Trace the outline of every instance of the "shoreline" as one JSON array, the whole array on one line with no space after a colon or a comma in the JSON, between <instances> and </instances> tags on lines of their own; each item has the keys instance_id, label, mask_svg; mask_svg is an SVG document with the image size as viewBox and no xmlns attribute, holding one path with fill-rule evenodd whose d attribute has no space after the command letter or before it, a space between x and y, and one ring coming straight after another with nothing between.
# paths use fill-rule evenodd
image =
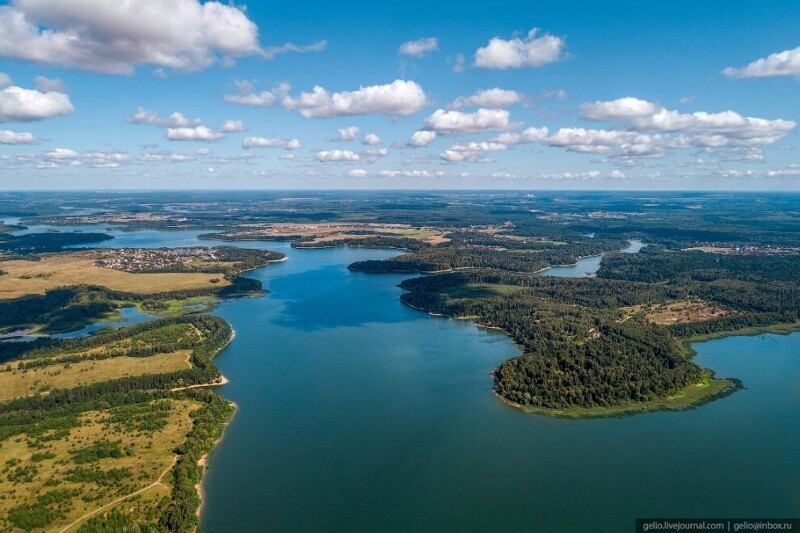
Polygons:
<instances>
[{"instance_id":1,"label":"shoreline","mask_svg":"<svg viewBox=\"0 0 800 533\"><path fill-rule=\"evenodd\" d=\"M554 408L528 406L511 401L498 393L495 387L491 388L493 395L502 403L509 407L519 410L526 414L535 414L573 420L584 419L619 418L654 412L677 412L695 409L705 404L728 396L745 388L742 382L735 378L714 378L712 370L706 381L696 384L691 384L678 391L675 395L644 402L634 402L608 407L576 407ZM685 403L680 403L685 397L678 396L684 391L690 391L694 388L711 387L711 382L715 382L719 388Z\"/></svg>"},{"instance_id":2,"label":"shoreline","mask_svg":"<svg viewBox=\"0 0 800 533\"><path fill-rule=\"evenodd\" d=\"M239 408L237 404L230 400L226 400L233 406L234 411L228 421L224 423L222 430L219 436L214 442L210 450L199 459L197 463L203 469L199 480L194 487L200 501L200 503L196 509L195 514L198 519L198 525L196 531L199 527L199 523L206 502L204 484L210 455L214 452L218 445L222 442L228 427L237 413Z\"/></svg>"},{"instance_id":3,"label":"shoreline","mask_svg":"<svg viewBox=\"0 0 800 533\"><path fill-rule=\"evenodd\" d=\"M715 400L723 398L745 388L743 383L738 378L716 378L713 369L705 369L708 373L704 381L686 386L672 395L646 402L634 402L608 407L587 407L551 408L528 406L516 403L502 396L492 386L492 394L504 404L528 414L534 414L571 419L598 418L615 418L659 411L681 411L693 409ZM789 324L776 324L769 326L747 328L679 339L686 352L685 356L690 359L696 354L691 344L735 336L755 336L765 334L773 334L788 335L800 331L800 322ZM466 316L458 317L432 312L406 302L401 298L400 302L411 308L426 313L431 316L449 318L455 320L474 320L479 317ZM475 321L475 327L501 331L520 349L520 355L523 355L522 349L502 327L492 326ZM708 388L713 386L712 390L688 400L684 393L696 393L696 388ZM494 379L495 369L491 373Z\"/></svg>"}]
</instances>

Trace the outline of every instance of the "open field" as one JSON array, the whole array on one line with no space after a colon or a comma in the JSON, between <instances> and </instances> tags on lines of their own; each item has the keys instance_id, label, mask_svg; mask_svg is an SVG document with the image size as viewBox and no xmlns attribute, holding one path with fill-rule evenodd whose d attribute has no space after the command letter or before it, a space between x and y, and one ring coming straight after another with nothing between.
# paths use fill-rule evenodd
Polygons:
<instances>
[{"instance_id":1,"label":"open field","mask_svg":"<svg viewBox=\"0 0 800 533\"><path fill-rule=\"evenodd\" d=\"M731 312L711 303L696 299L691 299L674 302L645 306L634 306L620 309L630 315L645 310L645 319L652 323L669 326L675 324L699 322L729 315Z\"/></svg>"},{"instance_id":2,"label":"open field","mask_svg":"<svg viewBox=\"0 0 800 533\"><path fill-rule=\"evenodd\" d=\"M60 364L25 370L18 370L19 362L9 363L6 369L0 369L0 401L45 392L51 389L69 388L131 376L160 374L190 368L189 358L191 354L191 350L180 350L170 353L164 353L146 357L127 357L127 356Z\"/></svg>"},{"instance_id":3,"label":"open field","mask_svg":"<svg viewBox=\"0 0 800 533\"><path fill-rule=\"evenodd\" d=\"M478 283L470 283L448 288L444 293L451 298L459 299L464 298L476 298L498 296L510 294L518 291L524 289L524 287L500 284Z\"/></svg>"},{"instance_id":4,"label":"open field","mask_svg":"<svg viewBox=\"0 0 800 533\"><path fill-rule=\"evenodd\" d=\"M40 261L15 260L3 262L2 269L6 274L0 275L0 300L16 298L33 294L43 294L50 289L72 285L87 284L102 286L114 290L146 294L229 285L229 281L214 273L130 273L96 266L97 251L48 255L43 256ZM212 278L218 281L212 283Z\"/></svg>"},{"instance_id":5,"label":"open field","mask_svg":"<svg viewBox=\"0 0 800 533\"><path fill-rule=\"evenodd\" d=\"M427 227L414 227L404 224L350 223L303 224L287 223L248 225L240 226L221 235L232 240L256 240L260 238L279 239L293 239L300 238L304 239L304 244L315 244L347 239L365 239L375 237L388 237L416 239L434 245L449 241L443 232L437 228Z\"/></svg>"},{"instance_id":6,"label":"open field","mask_svg":"<svg viewBox=\"0 0 800 533\"><path fill-rule=\"evenodd\" d=\"M117 506L153 508L156 500L169 495L171 477L163 474L173 465L176 456L173 451L185 438L192 426L189 414L199 406L196 402L184 400L159 400L153 402L84 413L72 428L47 431L41 434L22 434L2 441L0 448L0 529L7 531L31 530L60 531L72 523L74 531L81 524L75 520L89 518L94 510L109 510L115 506L103 507L118 499ZM131 498L125 497L141 491Z\"/></svg>"}]
</instances>

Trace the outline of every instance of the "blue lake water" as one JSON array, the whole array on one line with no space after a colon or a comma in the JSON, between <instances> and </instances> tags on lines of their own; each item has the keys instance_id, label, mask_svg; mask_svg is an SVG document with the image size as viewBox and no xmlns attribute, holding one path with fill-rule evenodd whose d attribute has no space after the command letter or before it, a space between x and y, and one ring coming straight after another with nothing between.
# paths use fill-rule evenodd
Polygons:
<instances>
[{"instance_id":1,"label":"blue lake water","mask_svg":"<svg viewBox=\"0 0 800 533\"><path fill-rule=\"evenodd\" d=\"M399 303L401 275L367 275L346 270L352 261L390 257L398 252L360 249L296 250L283 243L236 243L241 245L285 251L290 260L248 273L272 292L266 297L223 302L215 312L233 325L237 339L215 359L230 383L216 390L238 404L238 411L210 460L206 481L202 531L465 531L610 532L631 531L636 517L800 516L800 334L728 338L696 344L697 362L722 376L742 379L746 389L696 409L682 412L658 412L616 419L566 420L526 414L502 404L491 393L491 370L518 350L503 333L477 328L472 322L435 318ZM102 246L178 246L216 243L195 241L196 232L114 232L121 238Z\"/></svg>"},{"instance_id":2,"label":"blue lake water","mask_svg":"<svg viewBox=\"0 0 800 533\"><path fill-rule=\"evenodd\" d=\"M566 277L591 277L595 275L602 262L602 255L596 255L582 258L574 265L558 266L542 271L539 275L545 276ZM638 253L646 244L639 240L630 240L628 246L619 251L623 253Z\"/></svg>"}]
</instances>

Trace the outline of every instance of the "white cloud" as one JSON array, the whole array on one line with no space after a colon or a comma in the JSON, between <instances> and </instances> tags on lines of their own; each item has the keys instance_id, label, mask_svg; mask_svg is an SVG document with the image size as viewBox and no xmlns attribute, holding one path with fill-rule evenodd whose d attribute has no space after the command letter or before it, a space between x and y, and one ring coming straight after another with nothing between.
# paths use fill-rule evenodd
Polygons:
<instances>
[{"instance_id":1,"label":"white cloud","mask_svg":"<svg viewBox=\"0 0 800 533\"><path fill-rule=\"evenodd\" d=\"M622 171L614 169L609 175L609 177L616 179L624 179L626 176Z\"/></svg>"},{"instance_id":2,"label":"white cloud","mask_svg":"<svg viewBox=\"0 0 800 533\"><path fill-rule=\"evenodd\" d=\"M8 86L0 90L0 122L25 122L41 120L72 113L74 109L68 95L63 93L54 91L46 92L21 88L16 86Z\"/></svg>"},{"instance_id":3,"label":"white cloud","mask_svg":"<svg viewBox=\"0 0 800 533\"><path fill-rule=\"evenodd\" d=\"M662 109L658 104L632 97L625 97L610 101L599 101L592 103L585 103L580 106L581 114L582 118L592 120L629 119L653 114Z\"/></svg>"},{"instance_id":4,"label":"white cloud","mask_svg":"<svg viewBox=\"0 0 800 533\"><path fill-rule=\"evenodd\" d=\"M2 89L9 86L13 84L11 77L8 75L4 73L0 72L0 89Z\"/></svg>"},{"instance_id":5,"label":"white cloud","mask_svg":"<svg viewBox=\"0 0 800 533\"><path fill-rule=\"evenodd\" d=\"M695 100L695 96L693 95L689 95L687 96L681 97L678 102L682 105L687 105L691 103Z\"/></svg>"},{"instance_id":6,"label":"white cloud","mask_svg":"<svg viewBox=\"0 0 800 533\"><path fill-rule=\"evenodd\" d=\"M33 144L38 141L32 133L24 132L16 132L8 130L0 130L0 144L14 145L25 144Z\"/></svg>"},{"instance_id":7,"label":"white cloud","mask_svg":"<svg viewBox=\"0 0 800 533\"><path fill-rule=\"evenodd\" d=\"M402 55L406 55L420 58L431 52L438 51L438 39L434 37L428 37L403 43L399 48L398 53Z\"/></svg>"},{"instance_id":8,"label":"white cloud","mask_svg":"<svg viewBox=\"0 0 800 533\"><path fill-rule=\"evenodd\" d=\"M239 120L225 120L219 130L220 132L229 133L233 133L242 132L246 130L243 122Z\"/></svg>"},{"instance_id":9,"label":"white cloud","mask_svg":"<svg viewBox=\"0 0 800 533\"><path fill-rule=\"evenodd\" d=\"M301 148L301 142L297 139L266 138L264 137L246 137L243 142L243 148L249 149L250 148L283 148L289 150L293 150Z\"/></svg>"},{"instance_id":10,"label":"white cloud","mask_svg":"<svg viewBox=\"0 0 800 533\"><path fill-rule=\"evenodd\" d=\"M471 161L476 161L482 158L488 152L507 151L507 145L498 142L488 141L481 142L471 142L460 144L455 144L440 154L440 158L446 161L452 162Z\"/></svg>"},{"instance_id":11,"label":"white cloud","mask_svg":"<svg viewBox=\"0 0 800 533\"><path fill-rule=\"evenodd\" d=\"M524 95L516 91L497 88L480 90L471 96L459 98L450 106L457 109L464 107L503 107L519 103L524 100Z\"/></svg>"},{"instance_id":12,"label":"white cloud","mask_svg":"<svg viewBox=\"0 0 800 533\"><path fill-rule=\"evenodd\" d=\"M45 153L45 158L53 160L60 160L77 159L79 156L78 152L71 149L63 148L56 148L53 150Z\"/></svg>"},{"instance_id":13,"label":"white cloud","mask_svg":"<svg viewBox=\"0 0 800 533\"><path fill-rule=\"evenodd\" d=\"M523 38L516 37L509 40L505 40L498 37L492 38L486 47L479 48L475 54L475 66L480 68L501 69L531 67L539 67L556 62L562 59L566 43L563 38L547 34L539 35L539 30L535 27Z\"/></svg>"},{"instance_id":14,"label":"white cloud","mask_svg":"<svg viewBox=\"0 0 800 533\"><path fill-rule=\"evenodd\" d=\"M435 139L437 134L433 131L424 130L420 130L413 133L408 143L408 146L415 147L424 147L429 145Z\"/></svg>"},{"instance_id":15,"label":"white cloud","mask_svg":"<svg viewBox=\"0 0 800 533\"><path fill-rule=\"evenodd\" d=\"M403 177L420 178L441 177L445 176L445 173L440 171L432 172L425 170L383 170L379 172L379 175L386 177Z\"/></svg>"},{"instance_id":16,"label":"white cloud","mask_svg":"<svg viewBox=\"0 0 800 533\"><path fill-rule=\"evenodd\" d=\"M232 95L224 95L224 100L230 102L243 105L254 106L270 107L287 95L291 87L288 83L282 83L272 89L258 92L254 92L254 86L252 82L239 80L235 83L239 89L240 93Z\"/></svg>"},{"instance_id":17,"label":"white cloud","mask_svg":"<svg viewBox=\"0 0 800 533\"><path fill-rule=\"evenodd\" d=\"M138 64L185 71L199 70L208 67L220 57L229 58L263 53L258 44L258 29L241 8L214 1L202 3L197 0L138 0L134 2L108 2L104 0L16 0L12 5L0 7L0 57L73 67L111 74L131 74Z\"/></svg>"},{"instance_id":18,"label":"white cloud","mask_svg":"<svg viewBox=\"0 0 800 533\"><path fill-rule=\"evenodd\" d=\"M349 126L351 127L340 128L337 130L339 135L339 141L351 141L356 139L360 131L359 127L353 126Z\"/></svg>"},{"instance_id":19,"label":"white cloud","mask_svg":"<svg viewBox=\"0 0 800 533\"><path fill-rule=\"evenodd\" d=\"M280 46L269 47L262 50L261 54L265 59L270 60L274 59L276 56L287 53L296 53L319 52L324 51L327 46L327 40L323 40L307 45L296 45L292 43L287 43Z\"/></svg>"},{"instance_id":20,"label":"white cloud","mask_svg":"<svg viewBox=\"0 0 800 533\"><path fill-rule=\"evenodd\" d=\"M389 156L389 151L387 147L383 147L378 149L372 148L374 149L369 149L364 152L364 156L371 162L375 161L382 157Z\"/></svg>"},{"instance_id":21,"label":"white cloud","mask_svg":"<svg viewBox=\"0 0 800 533\"><path fill-rule=\"evenodd\" d=\"M517 175L505 172L496 172L491 174L492 179L493 178L508 179L513 179L517 178Z\"/></svg>"},{"instance_id":22,"label":"white cloud","mask_svg":"<svg viewBox=\"0 0 800 533\"><path fill-rule=\"evenodd\" d=\"M800 47L771 54L765 58L761 58L741 68L727 67L722 71L727 77L739 79L744 78L757 78L787 76L793 76L800 79Z\"/></svg>"},{"instance_id":23,"label":"white cloud","mask_svg":"<svg viewBox=\"0 0 800 533\"><path fill-rule=\"evenodd\" d=\"M190 155L180 153L162 152L143 152L138 158L139 161L149 163L159 163L163 162L170 163L178 163L194 161L197 158ZM200 150L197 151L199 154Z\"/></svg>"},{"instance_id":24,"label":"white cloud","mask_svg":"<svg viewBox=\"0 0 800 533\"><path fill-rule=\"evenodd\" d=\"M392 116L406 116L418 113L427 103L427 98L422 88L413 81L396 80L390 84L362 87L357 90L331 93L319 86L315 86L311 93L302 92L296 99L289 96L283 97L282 104L286 109L295 111L305 118L326 118L355 115L376 114L384 114Z\"/></svg>"},{"instance_id":25,"label":"white cloud","mask_svg":"<svg viewBox=\"0 0 800 533\"><path fill-rule=\"evenodd\" d=\"M634 98L622 98L614 101L588 103L581 106L583 118L593 120L613 120L619 123L614 129L561 128L551 133L545 128L530 128L519 134L507 132L498 136L495 141L509 144L536 143L564 148L570 151L595 154L603 154L624 159L647 157L662 157L670 149L727 149L723 156L729 160L763 161L763 154L758 148L764 145L771 144L783 138L797 127L797 122L780 119L771 120L744 116L732 111L713 113L704 112L684 113L666 109L657 104Z\"/></svg>"},{"instance_id":26,"label":"white cloud","mask_svg":"<svg viewBox=\"0 0 800 533\"><path fill-rule=\"evenodd\" d=\"M194 127L189 127L167 128L166 134L166 138L171 141L189 141L208 142L220 140L227 136L223 133L212 129L206 126L196 126Z\"/></svg>"},{"instance_id":27,"label":"white cloud","mask_svg":"<svg viewBox=\"0 0 800 533\"><path fill-rule=\"evenodd\" d=\"M210 155L212 152L212 150L208 148L201 148L199 149L194 152L198 155L203 156Z\"/></svg>"},{"instance_id":28,"label":"white cloud","mask_svg":"<svg viewBox=\"0 0 800 533\"><path fill-rule=\"evenodd\" d=\"M381 140L378 135L377 135L373 133L369 133L371 134L366 134L362 140L362 144L369 145L376 145L381 144Z\"/></svg>"},{"instance_id":29,"label":"white cloud","mask_svg":"<svg viewBox=\"0 0 800 533\"><path fill-rule=\"evenodd\" d=\"M368 175L368 171L364 169L353 169L348 172L348 176L355 177L364 177Z\"/></svg>"},{"instance_id":30,"label":"white cloud","mask_svg":"<svg viewBox=\"0 0 800 533\"><path fill-rule=\"evenodd\" d=\"M318 161L325 162L341 162L360 161L360 155L348 150L332 150L330 151L321 151L317 153L316 158Z\"/></svg>"},{"instance_id":31,"label":"white cloud","mask_svg":"<svg viewBox=\"0 0 800 533\"><path fill-rule=\"evenodd\" d=\"M534 127L529 127L520 134L507 132L506 133L502 133L495 138L494 141L506 144L517 144L542 142L547 136L549 132L547 127L538 128Z\"/></svg>"},{"instance_id":32,"label":"white cloud","mask_svg":"<svg viewBox=\"0 0 800 533\"><path fill-rule=\"evenodd\" d=\"M179 112L174 112L168 117L162 119L158 112L141 107L138 107L136 111L131 116L127 117L126 122L134 124L146 124L160 127L173 128L190 127L200 125L200 119L189 119Z\"/></svg>"},{"instance_id":33,"label":"white cloud","mask_svg":"<svg viewBox=\"0 0 800 533\"><path fill-rule=\"evenodd\" d=\"M510 122L510 115L508 111L501 109L487 109L481 108L471 114L453 110L447 111L441 109L437 110L426 119L424 128L443 134L453 134L474 133L486 131L503 131L514 127Z\"/></svg>"}]
</instances>

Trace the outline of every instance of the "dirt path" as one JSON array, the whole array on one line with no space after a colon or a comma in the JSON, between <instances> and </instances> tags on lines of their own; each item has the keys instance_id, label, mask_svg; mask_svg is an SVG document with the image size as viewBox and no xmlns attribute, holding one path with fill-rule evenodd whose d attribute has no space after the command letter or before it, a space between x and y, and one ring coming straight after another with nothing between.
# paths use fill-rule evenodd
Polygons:
<instances>
[{"instance_id":1,"label":"dirt path","mask_svg":"<svg viewBox=\"0 0 800 533\"><path fill-rule=\"evenodd\" d=\"M106 504L99 508L89 512L83 515L61 529L59 533L64 533L77 525L84 520L92 516L129 498L142 493L158 485L162 484L163 479L172 468L178 460L179 456L175 455L172 462L168 468L164 470L155 482L145 487L127 495L118 498Z\"/></svg>"}]
</instances>

